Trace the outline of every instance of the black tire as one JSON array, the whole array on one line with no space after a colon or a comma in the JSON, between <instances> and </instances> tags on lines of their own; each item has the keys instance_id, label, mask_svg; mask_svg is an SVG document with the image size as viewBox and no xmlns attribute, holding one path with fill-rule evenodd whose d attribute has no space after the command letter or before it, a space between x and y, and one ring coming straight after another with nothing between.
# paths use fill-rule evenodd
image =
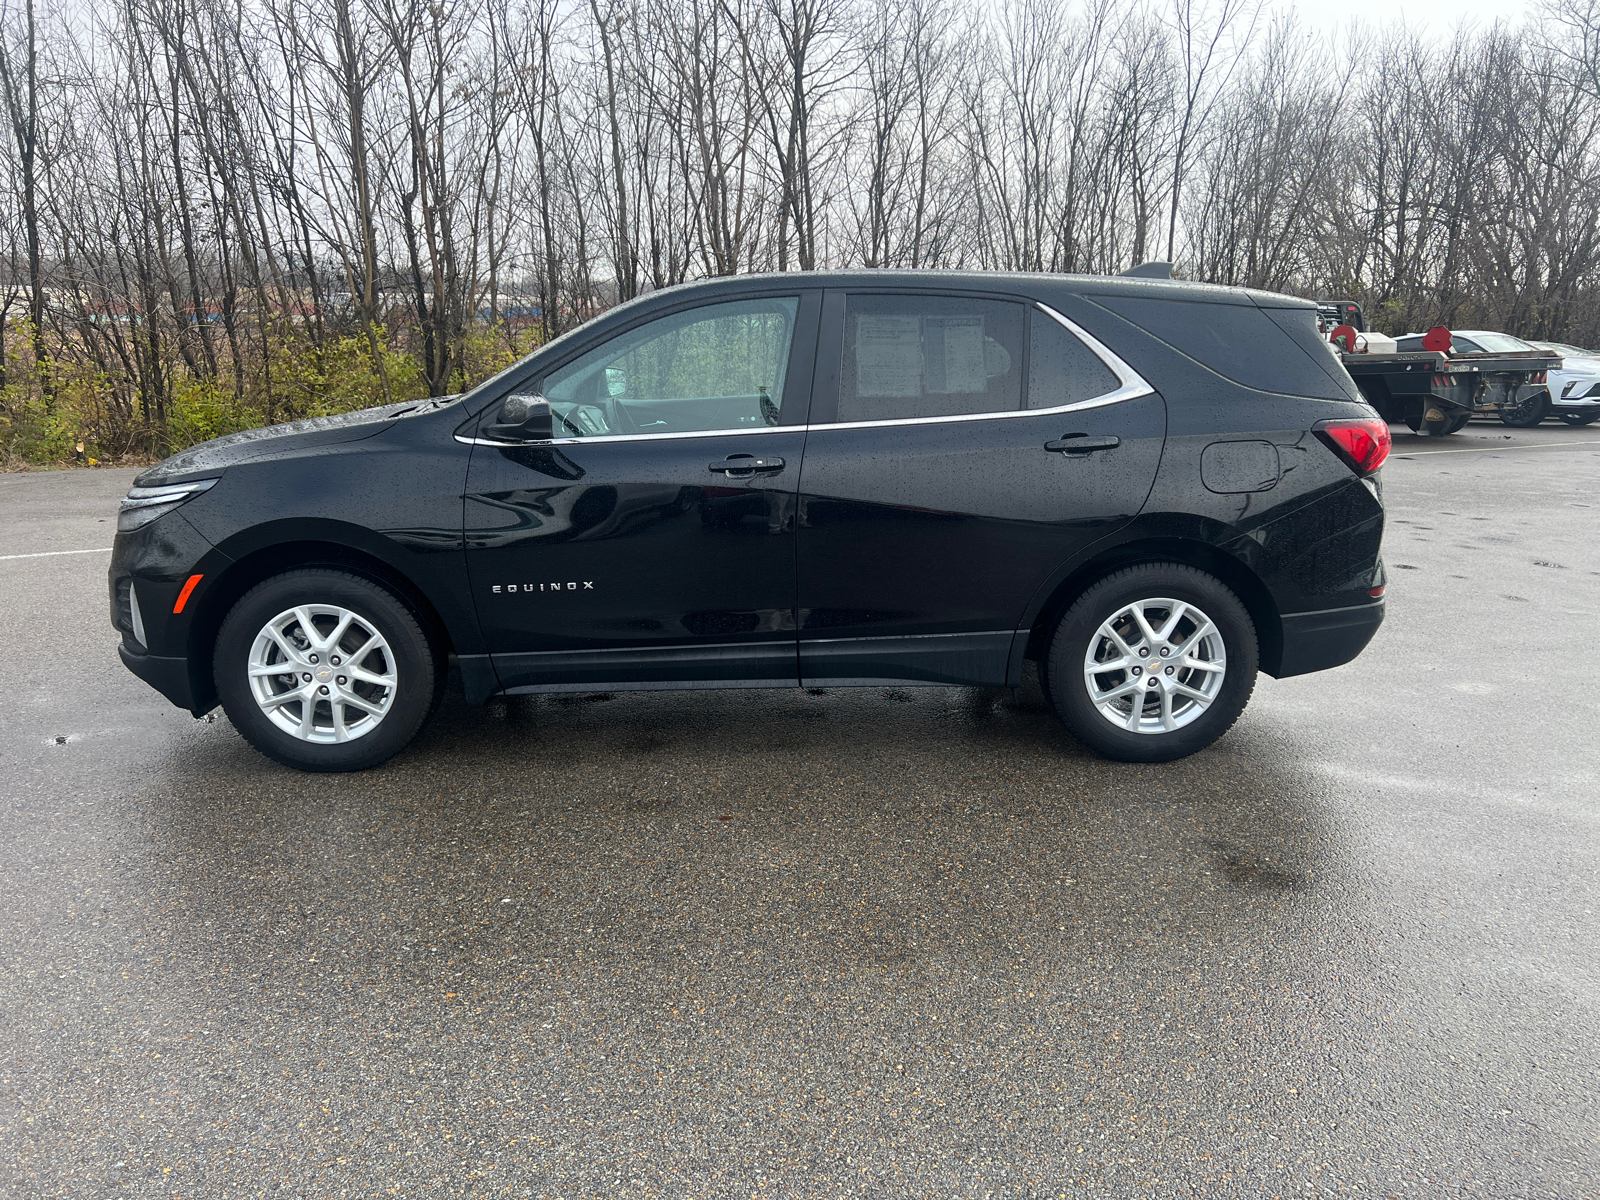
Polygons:
<instances>
[{"instance_id":1,"label":"black tire","mask_svg":"<svg viewBox=\"0 0 1600 1200\"><path fill-rule=\"evenodd\" d=\"M1467 425L1472 415L1471 411L1459 412L1447 416L1443 423L1425 423L1420 408L1416 413L1408 415L1404 418L1405 423L1413 432L1425 436L1444 436L1456 433Z\"/></svg>"},{"instance_id":2,"label":"black tire","mask_svg":"<svg viewBox=\"0 0 1600 1200\"><path fill-rule=\"evenodd\" d=\"M237 602L224 621L215 644L213 671L220 702L233 725L256 750L280 763L313 773L367 770L394 756L413 739L438 702L443 680L437 656L411 610L391 592L360 576L332 569L304 569L284 573L260 583ZM267 715L248 674L258 638L269 624L303 606L326 606L354 614L343 639L328 652L327 661L296 663L261 642L265 652L292 669L263 680L262 688L288 698L300 666L319 673L304 685L315 690L320 675L338 671L334 664L351 667L331 655L346 646L350 661L371 673L387 671L393 676L392 688L352 680L354 675L330 675L322 694L346 682L352 697L335 718L331 701L313 698L310 737L350 736L346 741L308 740L288 731ZM295 699L272 707L292 724L305 715L305 704ZM314 652L296 620L289 635L297 654ZM327 637L337 626L337 619L312 612L311 621ZM372 715L354 706L362 701L385 708L371 726L361 726ZM385 645L370 652L361 632L376 633Z\"/></svg>"},{"instance_id":3,"label":"black tire","mask_svg":"<svg viewBox=\"0 0 1600 1200\"><path fill-rule=\"evenodd\" d=\"M1547 390L1541 390L1515 405L1503 406L1500 411L1500 420L1507 426L1519 428L1528 428L1536 426L1550 413L1550 397Z\"/></svg>"},{"instance_id":4,"label":"black tire","mask_svg":"<svg viewBox=\"0 0 1600 1200\"><path fill-rule=\"evenodd\" d=\"M1575 427L1586 426L1600 419L1600 412L1588 413L1563 413L1557 414L1565 424Z\"/></svg>"},{"instance_id":5,"label":"black tire","mask_svg":"<svg viewBox=\"0 0 1600 1200\"><path fill-rule=\"evenodd\" d=\"M1252 694L1260 658L1254 623L1236 595L1216 578L1187 565L1159 562L1125 568L1101 580L1086 590L1061 618L1040 668L1041 685L1057 715L1079 740L1106 757L1125 762L1164 762L1188 756L1212 744L1234 724ZM1113 724L1091 698L1084 671L1091 644L1101 643L1100 627L1129 606L1156 599L1173 600L1199 609L1210 621L1221 644L1225 665L1208 706L1184 717L1177 707L1196 703L1176 693L1167 711L1186 723L1165 732L1140 732ZM1175 681L1209 681L1210 673L1179 669ZM1160 712L1167 685L1160 683L1148 694ZM1141 714L1148 710L1147 693L1139 690L1131 703L1139 703ZM1142 667L1120 672L1122 682L1134 682ZM1118 673L1099 676L1109 686L1118 683ZM1175 637L1195 630L1181 621Z\"/></svg>"}]
</instances>

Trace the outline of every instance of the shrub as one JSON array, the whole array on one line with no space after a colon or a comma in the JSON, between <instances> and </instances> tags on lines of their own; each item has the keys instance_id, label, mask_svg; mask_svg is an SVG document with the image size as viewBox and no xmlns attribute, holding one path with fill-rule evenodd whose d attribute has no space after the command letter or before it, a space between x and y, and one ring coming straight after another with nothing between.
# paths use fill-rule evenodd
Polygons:
<instances>
[{"instance_id":1,"label":"shrub","mask_svg":"<svg viewBox=\"0 0 1600 1200\"><path fill-rule=\"evenodd\" d=\"M225 362L216 376L193 374L176 354L160 364L161 395L141 394L130 378L100 371L78 345L60 344L48 366L48 383L33 361L28 328L15 324L5 332L5 369L0 387L0 470L97 462L149 462L224 434L309 417L334 415L391 402L420 399L428 390L418 359L380 334L375 348L362 333L331 336L319 346L293 336L278 339L264 357L237 373ZM474 326L460 339L458 385L466 389L510 364L516 358L503 327Z\"/></svg>"}]
</instances>

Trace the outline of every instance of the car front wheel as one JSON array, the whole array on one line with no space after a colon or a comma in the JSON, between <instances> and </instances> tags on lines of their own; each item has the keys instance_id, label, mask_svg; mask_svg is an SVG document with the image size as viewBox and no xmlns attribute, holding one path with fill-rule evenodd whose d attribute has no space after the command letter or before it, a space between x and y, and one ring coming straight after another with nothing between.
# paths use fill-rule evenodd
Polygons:
<instances>
[{"instance_id":1,"label":"car front wheel","mask_svg":"<svg viewBox=\"0 0 1600 1200\"><path fill-rule=\"evenodd\" d=\"M303 770L325 772L362 770L387 760L411 742L434 705L439 679L435 656L414 615L394 594L361 577L328 568L291 571L262 582L240 599L224 621L215 646L214 671L220 701L232 724L256 749L274 760Z\"/></svg>"},{"instance_id":2,"label":"car front wheel","mask_svg":"<svg viewBox=\"0 0 1600 1200\"><path fill-rule=\"evenodd\" d=\"M1213 576L1182 564L1150 563L1123 569L1093 584L1063 615L1048 649L1041 674L1053 707L1075 737L1108 758L1132 762L1162 762L1190 755L1213 743L1234 724L1252 694L1258 667L1258 640L1250 615L1233 592Z\"/></svg>"}]
</instances>

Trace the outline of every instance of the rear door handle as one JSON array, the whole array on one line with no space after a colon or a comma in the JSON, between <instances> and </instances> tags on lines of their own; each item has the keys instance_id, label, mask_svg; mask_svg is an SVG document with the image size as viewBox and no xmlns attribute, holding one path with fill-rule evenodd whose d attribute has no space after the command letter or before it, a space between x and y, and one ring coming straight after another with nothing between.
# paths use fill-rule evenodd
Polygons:
<instances>
[{"instance_id":1,"label":"rear door handle","mask_svg":"<svg viewBox=\"0 0 1600 1200\"><path fill-rule=\"evenodd\" d=\"M1120 444L1120 439L1116 436L1091 437L1084 435L1069 435L1064 438L1047 442L1043 447L1048 451L1075 454L1117 448Z\"/></svg>"},{"instance_id":2,"label":"rear door handle","mask_svg":"<svg viewBox=\"0 0 1600 1200\"><path fill-rule=\"evenodd\" d=\"M752 472L772 472L781 471L785 466L785 460L780 457L758 457L746 455L742 456L731 456L724 460L711 462L708 469L713 472L723 473Z\"/></svg>"}]
</instances>

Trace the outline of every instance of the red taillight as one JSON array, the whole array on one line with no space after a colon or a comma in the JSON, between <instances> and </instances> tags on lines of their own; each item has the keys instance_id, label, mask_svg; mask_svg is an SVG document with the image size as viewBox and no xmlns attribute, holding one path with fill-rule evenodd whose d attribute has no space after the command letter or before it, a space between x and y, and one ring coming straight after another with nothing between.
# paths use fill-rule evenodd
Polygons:
<instances>
[{"instance_id":1,"label":"red taillight","mask_svg":"<svg viewBox=\"0 0 1600 1200\"><path fill-rule=\"evenodd\" d=\"M1387 423L1381 419L1368 419L1329 420L1318 422L1314 428L1316 433L1340 455L1357 475L1363 477L1371 475L1382 466L1392 447L1392 438Z\"/></svg>"}]
</instances>

